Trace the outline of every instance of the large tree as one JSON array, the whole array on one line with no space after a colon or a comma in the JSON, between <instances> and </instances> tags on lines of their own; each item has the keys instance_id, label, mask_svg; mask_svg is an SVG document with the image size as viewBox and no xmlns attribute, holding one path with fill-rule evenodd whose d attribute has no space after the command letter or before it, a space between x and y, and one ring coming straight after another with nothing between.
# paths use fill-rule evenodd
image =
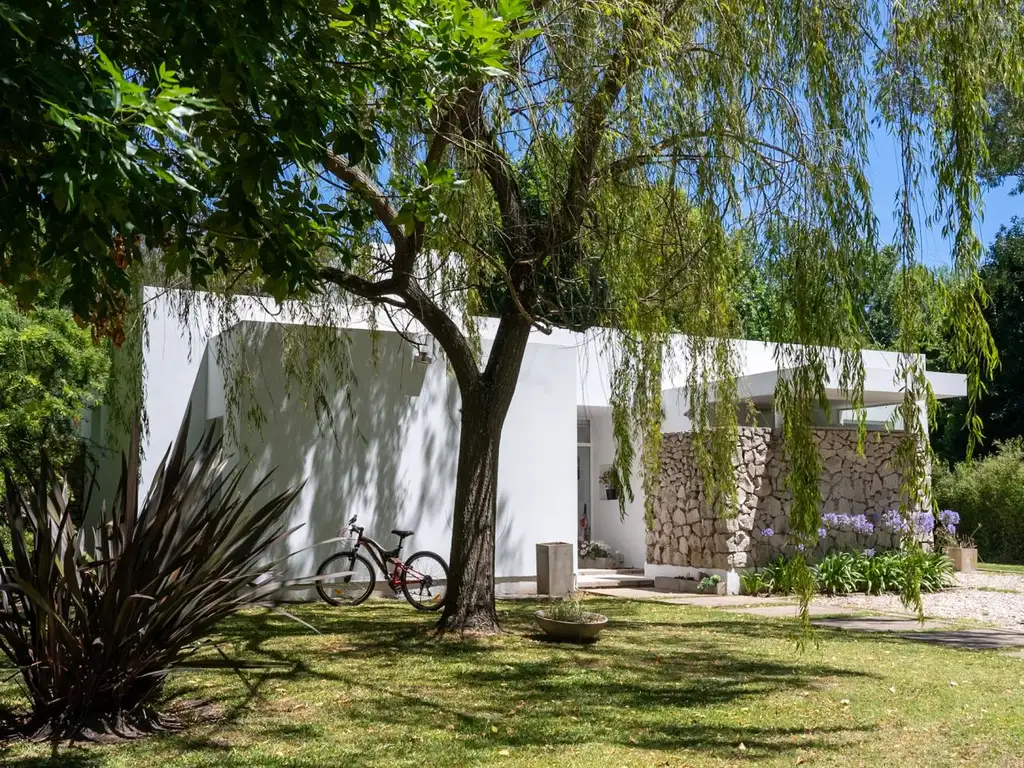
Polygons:
<instances>
[{"instance_id":1,"label":"large tree","mask_svg":"<svg viewBox=\"0 0 1024 768\"><path fill-rule=\"evenodd\" d=\"M1014 218L1009 226L1002 228L987 253L981 272L989 301L985 311L995 344L1000 353L1000 363L978 404L978 412L983 420L985 441L978 447L983 455L993 452L997 444L1024 435L1024 360L1019 352L1024 346L1024 220ZM940 446L935 450L949 461L960 461L965 457L969 435L965 427L965 404L957 404L943 425Z\"/></svg>"},{"instance_id":2,"label":"large tree","mask_svg":"<svg viewBox=\"0 0 1024 768\"><path fill-rule=\"evenodd\" d=\"M380 311L409 315L442 346L461 393L462 411L449 591L441 627L489 631L496 628L493 572L497 471L501 434L530 334L556 325L612 327L614 421L620 470L630 469L639 452L648 492L656 487L662 368L673 363L685 366L703 467L726 488L735 433L735 361L727 338L738 331L737 284L743 266L735 232L777 271L787 303L780 332L789 341L814 345L779 347L777 364L794 370L777 391L791 467L791 529L798 542L812 542L819 525L818 459L809 413L822 397L827 367L837 365L854 402L862 390L860 278L878 252L866 170L871 112L899 138L902 185L896 202L898 259L906 270L916 264L915 213L924 205L954 237L953 354L970 374L972 403L993 357L977 270L980 247L972 227L981 202L976 177L984 153L985 85L994 80L1020 86L1020 13L988 0L927 3L680 2L676 0L499 0L485 9L465 3L339 6L325 0L266 3L237 0L217 3L84 3L104 50L133 77L166 60L202 103L188 121L190 140L157 156L188 157L189 144L211 161L191 164L194 208L151 243L169 269L221 288L237 279L256 288L313 302L343 294ZM916 357L903 362L908 507L921 491L922 464L917 406L928 394ZM904 281L897 347L911 353L922 329L913 281ZM473 316L487 312L500 318L487 354L482 357ZM672 361L664 344L670 330L688 333L685 349ZM926 199L918 182L925 172L935 176L939 195Z\"/></svg>"}]
</instances>

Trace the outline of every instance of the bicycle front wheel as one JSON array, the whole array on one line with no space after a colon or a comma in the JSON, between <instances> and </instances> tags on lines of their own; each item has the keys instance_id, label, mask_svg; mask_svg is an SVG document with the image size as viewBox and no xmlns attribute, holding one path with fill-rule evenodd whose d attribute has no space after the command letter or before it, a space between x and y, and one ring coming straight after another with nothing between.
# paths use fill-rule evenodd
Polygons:
<instances>
[{"instance_id":1,"label":"bicycle front wheel","mask_svg":"<svg viewBox=\"0 0 1024 768\"><path fill-rule=\"evenodd\" d=\"M327 576L317 581L316 588L321 598L327 603L333 606L355 606L365 601L374 589L376 578L373 566L364 556L353 552L343 552L328 558L318 567L317 576Z\"/></svg>"},{"instance_id":2,"label":"bicycle front wheel","mask_svg":"<svg viewBox=\"0 0 1024 768\"><path fill-rule=\"evenodd\" d=\"M424 611L436 611L443 606L447 592L448 569L443 559L435 553L424 551L413 554L406 562L400 583L405 597L414 608Z\"/></svg>"}]
</instances>

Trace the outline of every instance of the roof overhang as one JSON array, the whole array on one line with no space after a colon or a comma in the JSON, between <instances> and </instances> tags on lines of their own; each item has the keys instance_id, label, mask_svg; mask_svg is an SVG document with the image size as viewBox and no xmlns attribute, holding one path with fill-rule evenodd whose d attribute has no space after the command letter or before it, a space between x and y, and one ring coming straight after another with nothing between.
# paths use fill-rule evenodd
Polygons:
<instances>
[{"instance_id":1,"label":"roof overhang","mask_svg":"<svg viewBox=\"0 0 1024 768\"><path fill-rule=\"evenodd\" d=\"M892 368L868 368L864 370L863 407L896 405L902 402L907 385ZM737 392L740 400L752 402L756 407L772 408L776 389L780 381L793 375L795 369L783 369L745 375L737 378ZM926 376L936 398L941 400L966 396L966 376L962 374L926 372ZM838 370L831 370L824 390L830 403L840 407L851 407L851 393L842 383Z\"/></svg>"}]
</instances>

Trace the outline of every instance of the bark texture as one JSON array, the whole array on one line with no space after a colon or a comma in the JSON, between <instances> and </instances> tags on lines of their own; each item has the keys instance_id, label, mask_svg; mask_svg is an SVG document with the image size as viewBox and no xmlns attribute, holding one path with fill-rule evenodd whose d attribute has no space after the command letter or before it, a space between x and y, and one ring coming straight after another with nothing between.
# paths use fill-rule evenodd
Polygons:
<instances>
[{"instance_id":1,"label":"bark texture","mask_svg":"<svg viewBox=\"0 0 1024 768\"><path fill-rule=\"evenodd\" d=\"M446 603L438 625L440 631L490 633L499 631L495 607L495 588L494 569L498 466L502 430L515 389L529 334L530 325L522 319L507 316L502 322L490 354L487 368L473 388L462 392L462 417L448 589Z\"/></svg>"}]
</instances>

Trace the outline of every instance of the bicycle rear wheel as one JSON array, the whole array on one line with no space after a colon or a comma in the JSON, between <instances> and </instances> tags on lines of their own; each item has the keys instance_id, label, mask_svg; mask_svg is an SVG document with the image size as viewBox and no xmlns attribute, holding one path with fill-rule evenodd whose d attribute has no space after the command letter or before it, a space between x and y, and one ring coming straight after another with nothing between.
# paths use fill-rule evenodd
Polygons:
<instances>
[{"instance_id":1,"label":"bicycle rear wheel","mask_svg":"<svg viewBox=\"0 0 1024 768\"><path fill-rule=\"evenodd\" d=\"M355 606L365 601L373 591L376 579L375 571L372 564L363 556L354 552L342 552L326 559L318 568L317 576L349 572L345 575L331 576L326 579L317 581L316 588L321 598L327 603L333 606Z\"/></svg>"},{"instance_id":2,"label":"bicycle rear wheel","mask_svg":"<svg viewBox=\"0 0 1024 768\"><path fill-rule=\"evenodd\" d=\"M414 608L424 611L436 611L442 607L447 593L448 568L443 559L433 552L424 551L413 554L405 563L406 568L402 574L401 585L405 598Z\"/></svg>"}]
</instances>

